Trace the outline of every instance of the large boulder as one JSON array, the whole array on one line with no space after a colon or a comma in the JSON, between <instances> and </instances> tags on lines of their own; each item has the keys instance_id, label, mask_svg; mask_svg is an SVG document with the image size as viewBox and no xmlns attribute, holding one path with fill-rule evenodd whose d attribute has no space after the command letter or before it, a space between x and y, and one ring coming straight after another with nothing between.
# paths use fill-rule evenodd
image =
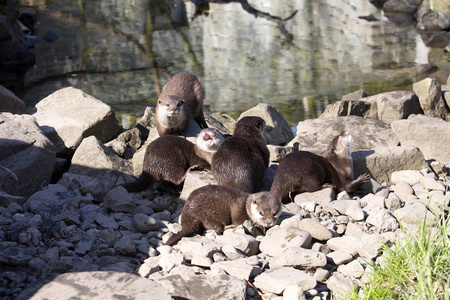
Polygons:
<instances>
[{"instance_id":1,"label":"large boulder","mask_svg":"<svg viewBox=\"0 0 450 300\"><path fill-rule=\"evenodd\" d=\"M403 146L414 146L419 148L427 160L434 159L445 164L445 165L450 166L450 157L449 153L450 145L450 123L438 118L434 118L422 115L410 115L407 120L400 120L396 121L391 124L393 132L395 133Z\"/></svg>"},{"instance_id":2,"label":"large boulder","mask_svg":"<svg viewBox=\"0 0 450 300\"><path fill-rule=\"evenodd\" d=\"M403 170L420 170L427 167L427 164L421 151L417 148L413 146L393 146L391 147L382 147L369 150L357 151L352 153L354 171L355 177L360 174L369 173L373 179L380 183L387 182L385 183L390 183L390 176L393 172Z\"/></svg>"},{"instance_id":3,"label":"large boulder","mask_svg":"<svg viewBox=\"0 0 450 300\"><path fill-rule=\"evenodd\" d=\"M46 135L55 143L58 152L72 154L80 144L84 138L92 135L104 143L110 140L119 133L120 127L110 106L91 96L78 89L70 87L58 90L36 104L36 111L33 115Z\"/></svg>"},{"instance_id":4,"label":"large boulder","mask_svg":"<svg viewBox=\"0 0 450 300\"><path fill-rule=\"evenodd\" d=\"M418 96L421 108L423 109L424 114L430 117L435 117L445 119L448 112L444 101L442 96L442 92L440 83L435 79L427 78L423 80L413 84L413 89L414 93Z\"/></svg>"},{"instance_id":5,"label":"large boulder","mask_svg":"<svg viewBox=\"0 0 450 300\"><path fill-rule=\"evenodd\" d=\"M289 125L286 120L282 118L282 117L275 108L267 104L261 103L256 106L242 113L239 118L247 116L258 116L264 119L266 123L266 126L264 130L264 135L268 144L277 145L285 145L295 137Z\"/></svg>"},{"instance_id":6,"label":"large boulder","mask_svg":"<svg viewBox=\"0 0 450 300\"><path fill-rule=\"evenodd\" d=\"M111 174L111 170L116 174L117 178L116 186L132 179L132 168L129 161L121 158L112 150L104 145L94 136L89 137L84 139L72 157L72 162L68 172L70 173L84 175L94 177L103 177L107 174Z\"/></svg>"},{"instance_id":7,"label":"large boulder","mask_svg":"<svg viewBox=\"0 0 450 300\"><path fill-rule=\"evenodd\" d=\"M15 114L22 114L26 112L27 107L26 105L21 99L14 95L14 93L0 85L0 112L9 112Z\"/></svg>"},{"instance_id":8,"label":"large boulder","mask_svg":"<svg viewBox=\"0 0 450 300\"><path fill-rule=\"evenodd\" d=\"M54 277L46 282L38 282L25 290L19 295L18 299L48 299L64 295L62 298L93 299L93 298L102 299L123 298L132 299L164 299L168 300L172 298L167 291L159 284L153 281L131 274L121 272L105 271L97 271L93 272L75 272L63 274Z\"/></svg>"},{"instance_id":9,"label":"large boulder","mask_svg":"<svg viewBox=\"0 0 450 300\"><path fill-rule=\"evenodd\" d=\"M52 142L41 132L34 117L27 115L15 115L8 113L0 113L0 189L12 195L28 197L40 189L41 187L49 184L53 173L56 155L55 148Z\"/></svg>"},{"instance_id":10,"label":"large boulder","mask_svg":"<svg viewBox=\"0 0 450 300\"><path fill-rule=\"evenodd\" d=\"M422 113L417 96L413 92L407 91L395 91L391 92L386 92L372 96L355 99L352 93L347 97L343 97L344 100L328 105L324 112L319 118L334 118L340 116L348 116L353 115L371 119L380 120L388 124L395 120L407 118L410 114L417 114Z\"/></svg>"},{"instance_id":11,"label":"large boulder","mask_svg":"<svg viewBox=\"0 0 450 300\"><path fill-rule=\"evenodd\" d=\"M380 121L370 119L366 119L356 116L347 116L345 117L312 119L299 122L297 129L297 135L289 144L297 148L297 143L300 150L310 151L320 155L324 155L328 146L334 137L339 134L344 130L349 131L353 138L352 150L369 150L379 147L394 146L398 145L399 141L395 134L391 130L390 126Z\"/></svg>"}]
</instances>

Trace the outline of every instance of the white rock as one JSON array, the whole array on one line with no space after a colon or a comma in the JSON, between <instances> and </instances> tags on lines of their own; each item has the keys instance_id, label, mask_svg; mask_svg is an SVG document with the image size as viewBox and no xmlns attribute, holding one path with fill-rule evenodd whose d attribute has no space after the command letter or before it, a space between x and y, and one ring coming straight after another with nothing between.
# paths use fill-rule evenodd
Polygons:
<instances>
[{"instance_id":1,"label":"white rock","mask_svg":"<svg viewBox=\"0 0 450 300\"><path fill-rule=\"evenodd\" d=\"M275 226L268 230L266 234L262 239L259 247L262 252L270 256L277 256L281 254L286 249L290 247L301 247L308 248L312 240L312 237L310 233L293 227L283 227Z\"/></svg>"},{"instance_id":2,"label":"white rock","mask_svg":"<svg viewBox=\"0 0 450 300\"><path fill-rule=\"evenodd\" d=\"M281 268L271 269L263 273L256 277L254 283L256 287L266 292L270 292L276 294L281 294L288 286L295 285L300 287L304 290L308 290L314 288L316 285L316 281L314 277L310 275L303 271L288 267L279 267Z\"/></svg>"}]
</instances>

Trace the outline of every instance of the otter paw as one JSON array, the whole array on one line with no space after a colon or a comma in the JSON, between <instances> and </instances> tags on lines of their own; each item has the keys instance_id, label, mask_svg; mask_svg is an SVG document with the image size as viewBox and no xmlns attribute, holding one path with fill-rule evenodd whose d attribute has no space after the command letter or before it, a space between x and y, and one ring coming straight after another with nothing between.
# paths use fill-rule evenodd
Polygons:
<instances>
[{"instance_id":1,"label":"otter paw","mask_svg":"<svg viewBox=\"0 0 450 300\"><path fill-rule=\"evenodd\" d=\"M364 182L364 183L369 181L371 178L372 177L368 174L366 173L364 174L363 174L359 176L358 177L358 181Z\"/></svg>"}]
</instances>

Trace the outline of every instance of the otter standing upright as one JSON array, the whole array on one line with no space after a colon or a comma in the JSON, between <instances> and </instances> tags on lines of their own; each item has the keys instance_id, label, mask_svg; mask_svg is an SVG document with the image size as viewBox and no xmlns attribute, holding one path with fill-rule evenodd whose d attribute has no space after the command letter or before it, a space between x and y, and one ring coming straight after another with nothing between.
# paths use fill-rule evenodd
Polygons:
<instances>
[{"instance_id":1,"label":"otter standing upright","mask_svg":"<svg viewBox=\"0 0 450 300\"><path fill-rule=\"evenodd\" d=\"M219 185L221 185L237 189L245 192L252 193L258 192L262 189L264 177L269 164L270 154L264 137L262 131L265 125L265 121L262 118L253 116L254 117L244 117L237 122L235 130L231 138L224 141L217 151L212 160L211 169Z\"/></svg>"},{"instance_id":2,"label":"otter standing upright","mask_svg":"<svg viewBox=\"0 0 450 300\"><path fill-rule=\"evenodd\" d=\"M162 136L173 133L183 134L188 129L192 118L199 124L201 128L207 128L203 110L203 91L200 82L196 76L188 72L182 72L174 75L164 87L157 102L155 117L158 134Z\"/></svg>"},{"instance_id":3,"label":"otter standing upright","mask_svg":"<svg viewBox=\"0 0 450 300\"><path fill-rule=\"evenodd\" d=\"M356 179L354 179L353 166L351 151L352 137L346 130L332 140L328 147L326 157L323 157L307 151L301 151L289 154L280 161L274 180L272 184L271 191L278 195L285 201L288 199L289 192L313 192L326 187L330 187L334 188L338 191L354 192L357 188L370 179L370 175L366 174L361 175Z\"/></svg>"}]
</instances>

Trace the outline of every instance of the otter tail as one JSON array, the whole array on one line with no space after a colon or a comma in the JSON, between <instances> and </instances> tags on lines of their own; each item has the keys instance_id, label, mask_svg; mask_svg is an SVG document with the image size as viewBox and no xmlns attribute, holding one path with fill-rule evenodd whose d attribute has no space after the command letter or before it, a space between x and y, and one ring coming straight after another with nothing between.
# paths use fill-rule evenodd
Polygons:
<instances>
[{"instance_id":1,"label":"otter tail","mask_svg":"<svg viewBox=\"0 0 450 300\"><path fill-rule=\"evenodd\" d=\"M166 242L165 245L172 246L178 242L182 237L186 236L186 234L181 231L176 234L172 235Z\"/></svg>"},{"instance_id":2,"label":"otter tail","mask_svg":"<svg viewBox=\"0 0 450 300\"><path fill-rule=\"evenodd\" d=\"M137 180L133 182L122 184L123 187L129 192L139 192L151 187L154 182L154 181L151 175L146 172L143 172Z\"/></svg>"}]
</instances>

